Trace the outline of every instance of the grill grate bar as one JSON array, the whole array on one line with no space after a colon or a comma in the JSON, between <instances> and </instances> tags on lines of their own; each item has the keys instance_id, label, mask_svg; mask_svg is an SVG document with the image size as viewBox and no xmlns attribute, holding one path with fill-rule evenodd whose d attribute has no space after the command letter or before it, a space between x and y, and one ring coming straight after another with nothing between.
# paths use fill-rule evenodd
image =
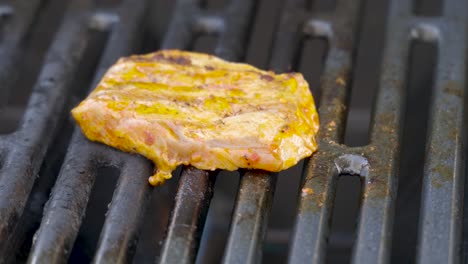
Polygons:
<instances>
[{"instance_id":1,"label":"grill grate bar","mask_svg":"<svg viewBox=\"0 0 468 264\"><path fill-rule=\"evenodd\" d=\"M303 18L305 15L303 12L305 5L301 0L288 0L285 4L276 34L275 33L273 48L274 55L271 59L270 64L273 71L280 72L291 69L294 62L297 56L297 52L299 48L302 37L300 26L303 22ZM285 70L285 64L287 66Z\"/></svg>"},{"instance_id":2,"label":"grill grate bar","mask_svg":"<svg viewBox=\"0 0 468 264\"><path fill-rule=\"evenodd\" d=\"M140 156L124 154L122 167L119 181L107 214L97 247L93 262L96 263L127 263L133 256L136 245L139 225L148 201L148 197L150 193L151 189L147 182L147 178L151 173L152 166L149 161ZM143 16L146 5L146 0L140 1L125 1L122 5L119 12L119 19L121 22L116 25L109 40L109 44L100 63L92 88L95 86L101 77L111 64L121 56L131 53L134 44L139 38Z\"/></svg>"},{"instance_id":3,"label":"grill grate bar","mask_svg":"<svg viewBox=\"0 0 468 264\"><path fill-rule=\"evenodd\" d=\"M342 155L346 153L354 153L337 143L342 139L345 122L346 99L349 92L347 88L349 83L353 48L359 9L361 1L338 1L334 16L320 14L304 15L305 22L303 32L313 37L322 37L327 39L329 43L329 49L325 64L321 85L322 96L320 100L321 104L319 109L322 127L318 136L319 150L305 165L305 177L302 187L297 217L289 257L290 263L323 262L325 258L325 252L326 242L329 230L329 220L338 176L345 173L359 175L363 172L360 167L366 160L358 155ZM280 31L296 30L303 21L295 21L295 26L285 23ZM283 21L293 16L293 8L284 14ZM294 0L288 3L294 6Z\"/></svg>"},{"instance_id":4,"label":"grill grate bar","mask_svg":"<svg viewBox=\"0 0 468 264\"><path fill-rule=\"evenodd\" d=\"M86 40L83 29L74 23L82 18L71 12L69 21L63 25L61 33L57 38L47 56L43 67L30 99L19 130L5 137L12 148L5 154L0 179L0 221L0 247L0 254L6 249L8 241L23 210L45 153L55 131L57 123L63 113L63 104L67 94L66 90L78 65L78 59L82 56Z\"/></svg>"},{"instance_id":5,"label":"grill grate bar","mask_svg":"<svg viewBox=\"0 0 468 264\"><path fill-rule=\"evenodd\" d=\"M40 6L41 2L40 0L34 0L32 1L24 0L22 1L15 1L10 5L5 4L0 7L4 10L0 16L0 37L2 41L0 45L0 56L2 59L0 63L0 78L2 85L2 89L0 89L0 107L4 107L9 97L9 93L12 88L13 83L17 80L18 76L17 65L22 51L20 47L22 42L26 36Z\"/></svg>"},{"instance_id":6,"label":"grill grate bar","mask_svg":"<svg viewBox=\"0 0 468 264\"><path fill-rule=\"evenodd\" d=\"M219 36L215 51L216 55L228 60L237 60L241 59L245 51L244 46L245 38L247 34L250 17L252 16L254 7L253 1L245 0L241 1L232 1L223 14L221 18L222 22L218 20L212 20L212 25L206 24L200 29L209 32L215 31ZM160 260L161 263L178 263L182 260L180 252L185 252L182 256L183 261L188 261L193 259L200 239L195 234L201 231L194 228L184 231L186 221L190 220L191 226L195 226L202 227L206 216L207 210L202 210L202 215L192 215L193 219L178 220L177 215L186 215L185 208L177 205L180 198L190 194L189 190L182 188L178 189L176 201L176 205L171 217L168 236L165 241ZM191 20L196 20L195 25L201 25L196 21L203 18L201 10L198 10L197 1L180 1L176 9L174 19L171 23L170 28L163 42L163 48L186 48L190 43L195 33L193 28L190 28ZM188 208L198 208L211 199L212 194L206 193L204 199L185 201L191 206ZM179 185L184 186L183 181L187 181L189 177L181 177ZM247 200L239 199L238 204L251 203ZM195 15L183 17L183 15L190 12ZM199 170L194 169L198 174L205 173ZM203 190L202 186L197 186L197 189ZM181 246L169 246L174 243ZM192 237L197 237L195 242ZM209 187L208 192L212 192ZM240 255L245 258L248 256ZM201 217L202 221L198 222Z\"/></svg>"},{"instance_id":7,"label":"grill grate bar","mask_svg":"<svg viewBox=\"0 0 468 264\"><path fill-rule=\"evenodd\" d=\"M93 261L95 263L127 263L132 259L136 246L138 229L142 221L142 217L147 204L151 188L147 183L147 175L151 175L151 167L149 162L145 159L139 156L134 156L126 159L125 165L123 165L121 175L108 212L107 212L105 221L97 247L96 254Z\"/></svg>"},{"instance_id":8,"label":"grill grate bar","mask_svg":"<svg viewBox=\"0 0 468 264\"><path fill-rule=\"evenodd\" d=\"M195 34L193 26L197 20L200 16L201 11L198 6L201 0L182 0L177 2L174 13L167 32L162 43L161 48L164 49L187 49L194 38Z\"/></svg>"},{"instance_id":9,"label":"grill grate bar","mask_svg":"<svg viewBox=\"0 0 468 264\"><path fill-rule=\"evenodd\" d=\"M90 195L96 172L92 159L97 156L89 153L95 153L97 146L88 144L82 145L78 145L85 139L80 133L74 133L71 141L71 145L67 154L65 160L50 198L45 207L44 214L40 227L35 236L28 262L31 263L60 263L67 258L79 229L86 205Z\"/></svg>"},{"instance_id":10,"label":"grill grate bar","mask_svg":"<svg viewBox=\"0 0 468 264\"><path fill-rule=\"evenodd\" d=\"M263 248L262 248L268 226L268 218L272 207L274 192L276 185L277 173L270 174L266 172L258 171L250 171L244 170L244 174L241 178L229 234L228 239L223 258L223 263L257 263L262 261ZM270 68L280 72L287 71L289 63L293 60L281 60L282 57L278 59L272 58ZM251 55L247 60L251 60L255 57ZM275 53L275 55L280 54L285 51L281 50L280 52Z\"/></svg>"},{"instance_id":11,"label":"grill grate bar","mask_svg":"<svg viewBox=\"0 0 468 264\"><path fill-rule=\"evenodd\" d=\"M276 174L270 174L266 172L253 170L245 172L241 179L231 223L230 233L226 247L223 263L252 263L260 261L262 256L262 247L265 237L268 220L268 216L271 209L276 181ZM243 57L246 50L245 45L249 24L255 8L254 1L246 0L241 1L235 1L227 8L224 32L220 37L219 43L215 53L219 56L225 59L236 61Z\"/></svg>"},{"instance_id":12,"label":"grill grate bar","mask_svg":"<svg viewBox=\"0 0 468 264\"><path fill-rule=\"evenodd\" d=\"M175 205L171 215L166 237L160 255L159 263L191 263L195 258L198 247L201 230L203 228L209 203L212 197L214 179L214 175L210 178L208 173L192 167L183 168L175 200ZM175 8L174 14L162 44L162 49L187 49L194 38L195 34L193 26L200 17L201 11L199 8L200 1L194 0L187 0L185 1L178 1ZM197 196L195 200L193 196Z\"/></svg>"},{"instance_id":13,"label":"grill grate bar","mask_svg":"<svg viewBox=\"0 0 468 264\"><path fill-rule=\"evenodd\" d=\"M255 1L249 0L240 0L236 1L232 1L232 3L228 5L225 13L223 30L220 35L219 42L214 53L218 56L224 59L234 61L238 61L242 59L246 50L245 46L246 38L249 28L251 18L254 13Z\"/></svg>"},{"instance_id":14,"label":"grill grate bar","mask_svg":"<svg viewBox=\"0 0 468 264\"><path fill-rule=\"evenodd\" d=\"M248 171L242 176L241 180L229 236L223 261L225 263L257 263L261 262L263 241L265 237L269 213L271 209L276 181L276 174L270 175L265 172Z\"/></svg>"},{"instance_id":15,"label":"grill grate bar","mask_svg":"<svg viewBox=\"0 0 468 264\"><path fill-rule=\"evenodd\" d=\"M409 27L407 23L409 14L411 9L411 5L405 1L398 0L391 2L387 33L386 39L391 39L392 41L387 43L384 51L383 64L379 90L376 96L374 115L371 126L371 143L376 145L381 142L385 142L389 139L391 146L398 142L396 137L399 130L399 119L401 114L402 100L404 90L407 67L407 60L409 52L408 37ZM395 151L396 147L390 147Z\"/></svg>"},{"instance_id":16,"label":"grill grate bar","mask_svg":"<svg viewBox=\"0 0 468 264\"><path fill-rule=\"evenodd\" d=\"M60 263L68 257L79 229L96 175L96 171L99 166L114 166L123 168L123 175L119 182L125 182L128 177L130 166L138 166L139 169L133 169L132 175L136 180L149 177L149 162L129 154L121 153L103 145L90 142L84 138L79 129L75 129L62 169L44 212L44 216L39 230L36 235L29 261L33 263ZM95 85L107 68L120 56L132 53L135 44L139 39L141 19L145 10L145 0L137 2L126 0L119 11L119 25L113 30L109 44L106 49L94 79ZM137 230L136 228L127 230L109 230L109 227L122 227L115 218L108 218L105 222L104 230L97 251L101 254L96 257L102 260L112 257L107 255L109 247L118 252L119 256L111 256L121 261L125 259L127 255L132 249ZM144 196L146 185L140 185L141 188L119 185L117 193L128 191L125 196L136 199L140 198L141 203L130 210L141 214L147 199L142 199L140 195ZM111 207L110 215L114 217L116 208L128 207L126 199L122 197L114 198L114 202ZM109 245L104 244L105 239L110 237L124 238ZM80 26L84 27L89 20L84 20ZM138 221L139 215L134 215L134 222ZM107 26L112 26L112 23L107 23ZM105 26L102 30L109 30Z\"/></svg>"},{"instance_id":17,"label":"grill grate bar","mask_svg":"<svg viewBox=\"0 0 468 264\"><path fill-rule=\"evenodd\" d=\"M323 132L323 136L326 140L338 143L342 143L345 123L347 97L349 92L349 83L351 79L352 57L354 50L360 8L362 1L357 0L351 1L338 1L335 15L325 14L312 14L312 19L308 21L303 30L312 36L326 38L329 43L328 55L321 81L321 103L320 108L321 122L327 126Z\"/></svg>"},{"instance_id":18,"label":"grill grate bar","mask_svg":"<svg viewBox=\"0 0 468 264\"><path fill-rule=\"evenodd\" d=\"M396 183L399 146L399 138L401 122L401 111L403 107L403 99L409 51L407 19L411 12L411 2L399 0L390 2L390 12L387 24L387 42L384 50L381 76L374 107L373 118L371 122L371 144L365 148L365 155L367 159L368 175L364 175L364 188L356 241L353 253L353 263L384 263L389 260L391 232L396 189Z\"/></svg>"},{"instance_id":19,"label":"grill grate bar","mask_svg":"<svg viewBox=\"0 0 468 264\"><path fill-rule=\"evenodd\" d=\"M462 155L464 97L466 62L462 57L466 50L467 41L466 30L466 12L468 6L464 1L445 1L443 18L435 23L428 22L417 25L415 30L421 30L422 41L434 41L438 46L438 58L435 79L433 99L430 112L427 154L424 169L424 176L422 189L421 226L419 237L418 258L418 263L459 263L461 259L459 254L461 248L462 220L464 172L464 163Z\"/></svg>"},{"instance_id":20,"label":"grill grate bar","mask_svg":"<svg viewBox=\"0 0 468 264\"><path fill-rule=\"evenodd\" d=\"M163 247L161 257L158 263L190 263L194 261L198 247L199 239L205 220L208 209L209 203L212 197L214 181L214 174L203 171L192 167L188 167L183 170L179 183L175 204L168 229L168 234Z\"/></svg>"}]
</instances>

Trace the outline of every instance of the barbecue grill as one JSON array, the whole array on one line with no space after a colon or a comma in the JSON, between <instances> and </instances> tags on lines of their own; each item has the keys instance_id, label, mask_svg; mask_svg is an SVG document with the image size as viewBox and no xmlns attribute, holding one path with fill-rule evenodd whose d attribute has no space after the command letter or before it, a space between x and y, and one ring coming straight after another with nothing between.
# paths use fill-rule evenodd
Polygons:
<instances>
[{"instance_id":1,"label":"barbecue grill","mask_svg":"<svg viewBox=\"0 0 468 264\"><path fill-rule=\"evenodd\" d=\"M329 262L378 263L409 261L421 263L458 263L466 260L468 232L463 215L466 153L466 127L467 121L465 91L468 4L461 0L419 1L398 0L378 1L340 0L332 1L264 0L201 1L93 0L17 0L0 3L0 81L0 262L56 263L71 262L122 263L126 262L197 263L253 263L264 262L317 263ZM179 168L171 181L161 187L153 188L146 182L153 169L149 161L137 155L127 154L87 140L69 118L69 110L95 86L106 70L121 56L169 48L209 52L231 61L243 61L278 72L302 71L310 83L319 106L321 129L318 139L319 151L302 163L279 176L261 171L207 172L190 167ZM413 90L416 75L429 80L424 89ZM359 104L373 104L371 115L361 114ZM343 239L338 231L340 223L352 230ZM382 29L365 23L382 16ZM359 130L362 140L352 143L352 134ZM415 154L420 161L415 166L410 162ZM376 37L364 34L371 31L382 36ZM376 86L367 91L358 86ZM281 217L285 220L274 228Z\"/></svg>"}]
</instances>

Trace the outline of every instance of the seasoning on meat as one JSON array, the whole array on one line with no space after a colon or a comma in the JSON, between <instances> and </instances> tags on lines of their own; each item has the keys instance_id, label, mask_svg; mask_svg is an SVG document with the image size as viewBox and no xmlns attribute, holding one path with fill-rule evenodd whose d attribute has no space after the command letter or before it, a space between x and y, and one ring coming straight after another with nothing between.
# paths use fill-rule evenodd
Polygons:
<instances>
[{"instance_id":1,"label":"seasoning on meat","mask_svg":"<svg viewBox=\"0 0 468 264\"><path fill-rule=\"evenodd\" d=\"M171 177L171 172L179 165L183 164L206 170L224 169L235 170L239 168L258 169L275 172L289 168L304 158L310 156L316 149L315 135L319 127L318 117L313 99L307 83L300 73L275 74L246 64L228 62L211 55L177 50L164 50L149 54L122 58L108 70L94 91L78 106L72 110L72 114L87 138L129 152L138 153L153 161L156 165L155 174L148 179L152 185L159 185Z\"/></svg>"}]
</instances>

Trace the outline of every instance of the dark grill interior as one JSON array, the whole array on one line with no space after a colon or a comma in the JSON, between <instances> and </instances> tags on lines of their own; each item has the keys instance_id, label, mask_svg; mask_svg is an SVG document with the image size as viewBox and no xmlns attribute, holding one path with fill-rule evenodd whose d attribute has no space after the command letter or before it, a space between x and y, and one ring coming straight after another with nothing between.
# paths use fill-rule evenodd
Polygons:
<instances>
[{"instance_id":1,"label":"dark grill interior","mask_svg":"<svg viewBox=\"0 0 468 264\"><path fill-rule=\"evenodd\" d=\"M142 263L286 263L464 263L468 250L468 217L463 213L465 204L467 97L465 93L468 5L464 0L309 0L158 0L13 0L0 2L0 252L0 263L123 263L127 262ZM161 187L151 188L146 181L154 166L142 157L125 153L86 140L69 116L69 112L96 84L109 66L122 56L170 48L184 49L212 53L231 61L242 61L277 72L300 71L308 80L319 108L321 123L318 152L311 158L277 175L260 171L206 172L190 167L178 168L173 179Z\"/></svg>"}]
</instances>

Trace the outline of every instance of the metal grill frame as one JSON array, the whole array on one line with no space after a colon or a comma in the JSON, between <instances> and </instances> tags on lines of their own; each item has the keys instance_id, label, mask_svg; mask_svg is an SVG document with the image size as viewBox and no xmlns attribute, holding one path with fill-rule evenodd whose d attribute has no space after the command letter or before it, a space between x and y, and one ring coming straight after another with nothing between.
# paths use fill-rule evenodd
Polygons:
<instances>
[{"instance_id":1,"label":"metal grill frame","mask_svg":"<svg viewBox=\"0 0 468 264\"><path fill-rule=\"evenodd\" d=\"M112 205L109 209L99 240L94 261L99 262L119 263L124 262L131 257L135 247L134 243L141 218L150 190L147 184L147 177L151 172L151 166L147 160L138 156L121 153L105 146L87 141L77 128L71 140L61 171L45 209L42 224L36 235L28 262L33 263L60 263L67 259L71 250L85 213L86 207L94 181L98 167L113 166L120 169L120 175L113 198ZM141 36L141 27L145 11L146 1L124 1L117 12L119 16L118 24L113 25L112 21L102 21L102 25L113 26L108 42L94 79L93 86L95 86L108 67L114 63L120 56L129 55L136 51L136 46ZM69 21L70 25L77 28L87 29L92 18L89 13L91 5L91 1L74 1L69 9L74 10L74 4L87 6L80 14L85 17L80 21ZM71 31L65 21L63 29L59 31L58 36ZM112 29L104 27L103 31Z\"/></svg>"},{"instance_id":2,"label":"metal grill frame","mask_svg":"<svg viewBox=\"0 0 468 264\"><path fill-rule=\"evenodd\" d=\"M18 221L24 209L26 202L43 159L56 131L58 122L63 114L63 109L69 86L76 68L78 58L83 51L84 45L77 36L82 36L81 32L69 25L63 27L69 27L69 31L65 31L57 37L56 44L52 45L47 55L20 124L16 131L0 137L1 168L0 181L0 195L1 199L0 206L0 241L10 241ZM29 27L33 22L34 14L39 9L39 1L17 1L11 6L3 6L3 10L8 10L11 18L3 33L8 36L2 44L1 52L5 55L1 65L2 82L5 86L2 90L1 99L6 98L9 91L13 89L12 85L18 75L15 67L19 63L20 43L28 33ZM10 243L0 243L0 254L8 257ZM78 14L70 11L69 20L81 20ZM81 5L76 5L75 9L81 9ZM7 102L1 102L3 106Z\"/></svg>"},{"instance_id":3,"label":"metal grill frame","mask_svg":"<svg viewBox=\"0 0 468 264\"><path fill-rule=\"evenodd\" d=\"M289 256L290 263L324 262L333 201L338 177L347 175L360 176L364 187L356 240L352 259L353 263L385 263L389 261L392 221L394 213L399 146L410 43L415 40L437 44L438 53L428 133L427 154L424 169L420 228L418 244L418 263L460 263L463 196L463 125L466 60L459 57L466 54L466 3L454 0L444 0L442 16L429 18L413 16L411 0L391 0L381 77L372 118L370 144L363 147L347 147L342 144L347 109L361 0L338 0L335 11L328 13L309 12L307 0L286 0L275 39L269 66L276 71L286 71L296 58L303 36L325 38L329 45L321 85L319 151L306 162L302 185L303 192L301 196ZM81 224L98 168L109 166L120 168L120 177L99 240L93 262L121 263L131 261L138 235L138 229L151 189L146 182L153 166L141 156L126 154L86 140L79 129L75 129L59 176L47 205L29 257L29 263L61 263L68 258ZM56 131L67 93L89 37L87 31L95 15L90 0L71 2L61 27L48 53L19 128L12 134L0 136L0 255L5 255L10 249L7 241L11 240L18 220L22 213L42 161ZM221 14L213 15L200 8L201 0L179 0L161 48L187 49L197 33L210 32L219 35L215 54L226 59L237 61L243 58L251 19L255 11L255 3L249 0L233 1ZM276 175L258 171L243 171L223 262L228 263L253 263L261 260L263 242L276 184ZM188 263L194 261L213 189L216 174L187 167L182 171L173 211L159 263ZM94 78L93 87L108 68L119 57L134 53L143 34L141 27L147 4L146 0L123 0L116 12L118 21L112 15L98 18L102 30L110 30L110 37ZM11 36L0 48L0 54L4 54L0 69L0 80L7 86L14 81L14 65L18 59L16 46L27 33L40 1L16 1L14 20L6 33ZM6 98L7 89L2 89L0 98Z\"/></svg>"},{"instance_id":4,"label":"metal grill frame","mask_svg":"<svg viewBox=\"0 0 468 264\"><path fill-rule=\"evenodd\" d=\"M442 17L434 18L417 17L411 14L412 1L397 0L391 1L381 77L372 119L370 145L363 147L351 148L341 145L344 127L346 102L349 90L338 87L349 80L351 50L342 49L353 44L344 36L350 33L349 20L353 19L352 12L340 13L340 8L346 12L345 4L358 5L357 1L338 1L337 12L332 18L315 22L316 25L331 25L334 31L327 35L330 47L321 88L323 92L320 109L322 127L319 136L320 151L314 155L307 166L303 187L313 189L315 193L302 195L289 259L291 263L324 262L329 219L338 176L355 175L362 177L364 189L356 239L352 259L353 263L387 263L389 259L392 222L396 189L399 143L407 66L410 41L436 42L438 49L438 59L434 87L434 100L431 104L427 153L424 170L418 255L418 263L460 263L461 227L463 200L463 173L462 154L465 71L465 60L460 58L460 54L465 54L466 40L465 14L466 4L455 1L444 1ZM313 30L320 33L325 30Z\"/></svg>"}]
</instances>

